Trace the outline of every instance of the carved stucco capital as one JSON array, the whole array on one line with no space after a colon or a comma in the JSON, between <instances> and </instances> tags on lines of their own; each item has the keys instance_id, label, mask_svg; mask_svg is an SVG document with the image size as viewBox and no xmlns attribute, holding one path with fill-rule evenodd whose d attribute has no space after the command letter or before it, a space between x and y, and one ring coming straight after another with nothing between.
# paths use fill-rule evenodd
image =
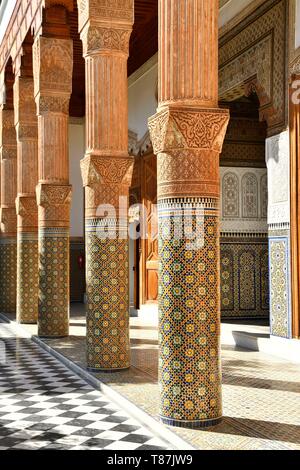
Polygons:
<instances>
[{"instance_id":1,"label":"carved stucco capital","mask_svg":"<svg viewBox=\"0 0 300 470\"><path fill-rule=\"evenodd\" d=\"M134 161L133 157L117 158L92 155L87 155L81 162L81 169L83 182L84 186L92 186L96 184L110 184L130 186L132 177L133 167Z\"/></svg>"},{"instance_id":2,"label":"carved stucco capital","mask_svg":"<svg viewBox=\"0 0 300 470\"><path fill-rule=\"evenodd\" d=\"M69 227L70 221L70 210L72 191L72 187L69 185L61 185L39 184L36 189L38 210L39 227L56 227L54 228L62 227L66 228Z\"/></svg>"},{"instance_id":3,"label":"carved stucco capital","mask_svg":"<svg viewBox=\"0 0 300 470\"><path fill-rule=\"evenodd\" d=\"M42 207L53 206L62 206L71 204L72 190L72 185L59 185L43 184L39 184L36 189L37 199L37 204Z\"/></svg>"},{"instance_id":4,"label":"carved stucco capital","mask_svg":"<svg viewBox=\"0 0 300 470\"><path fill-rule=\"evenodd\" d=\"M133 24L134 20L134 0L113 0L115 1L107 0L77 0L79 16L79 29L81 32L86 25L90 20L101 22L125 24Z\"/></svg>"},{"instance_id":5,"label":"carved stucco capital","mask_svg":"<svg viewBox=\"0 0 300 470\"><path fill-rule=\"evenodd\" d=\"M89 155L81 161L81 168L83 181L86 191L86 210L85 215L87 219L99 216L99 207L102 205L111 205L117 210L120 204L120 197L128 198L129 193L129 189L132 179L134 161L133 157L118 158Z\"/></svg>"},{"instance_id":6,"label":"carved stucco capital","mask_svg":"<svg viewBox=\"0 0 300 470\"><path fill-rule=\"evenodd\" d=\"M0 146L6 146L11 147L16 146L16 132L14 122L14 112L13 110L9 110L1 109L0 116L1 125L0 138Z\"/></svg>"},{"instance_id":7,"label":"carved stucco capital","mask_svg":"<svg viewBox=\"0 0 300 470\"><path fill-rule=\"evenodd\" d=\"M2 208L0 209L1 231L3 235L7 235L16 234L17 226L17 217L15 208L11 207L9 208Z\"/></svg>"},{"instance_id":8,"label":"carved stucco capital","mask_svg":"<svg viewBox=\"0 0 300 470\"><path fill-rule=\"evenodd\" d=\"M98 26L90 26L84 29L85 30L81 33L81 37L83 44L83 51L85 56L96 54L103 52L120 53L128 57L129 49L129 42L132 29L131 27L125 28L121 26L111 27L102 26L96 25Z\"/></svg>"},{"instance_id":9,"label":"carved stucco capital","mask_svg":"<svg viewBox=\"0 0 300 470\"><path fill-rule=\"evenodd\" d=\"M41 114L49 112L58 113L69 114L69 110L70 96L69 94L58 95L54 94L45 94L41 95L38 95L36 100L37 104L37 114Z\"/></svg>"},{"instance_id":10,"label":"carved stucco capital","mask_svg":"<svg viewBox=\"0 0 300 470\"><path fill-rule=\"evenodd\" d=\"M157 113L157 114L149 119L149 128L152 142L155 154L182 149L209 150L215 151L221 153L229 119L229 111L222 109L195 109L187 107L172 107Z\"/></svg>"},{"instance_id":11,"label":"carved stucco capital","mask_svg":"<svg viewBox=\"0 0 300 470\"><path fill-rule=\"evenodd\" d=\"M109 0L78 0L79 22L79 29L81 36L85 56L96 54L109 52L122 54L128 57L129 49L129 41L134 21L134 0L114 0L113 2Z\"/></svg>"},{"instance_id":12,"label":"carved stucco capital","mask_svg":"<svg viewBox=\"0 0 300 470\"><path fill-rule=\"evenodd\" d=\"M15 125L19 124L20 126L27 125L33 126L37 126L36 105L34 98L34 85L33 78L29 78L17 77L14 84L14 119Z\"/></svg>"},{"instance_id":13,"label":"carved stucco capital","mask_svg":"<svg viewBox=\"0 0 300 470\"><path fill-rule=\"evenodd\" d=\"M159 199L175 197L199 197L218 198L220 190L219 177L219 159L229 120L229 111L221 109L204 109L185 107L172 107L161 111L149 120L149 128L154 151L159 157L157 163L158 195Z\"/></svg>"},{"instance_id":14,"label":"carved stucco capital","mask_svg":"<svg viewBox=\"0 0 300 470\"><path fill-rule=\"evenodd\" d=\"M39 37L35 41L33 47L33 62L34 84L34 94L40 111L57 110L61 105L64 112L72 92L73 53L73 40Z\"/></svg>"},{"instance_id":15,"label":"carved stucco capital","mask_svg":"<svg viewBox=\"0 0 300 470\"><path fill-rule=\"evenodd\" d=\"M37 201L35 196L22 196L18 195L16 199L16 211L17 215L22 216L22 217L27 215L28 214L37 214Z\"/></svg>"},{"instance_id":16,"label":"carved stucco capital","mask_svg":"<svg viewBox=\"0 0 300 470\"><path fill-rule=\"evenodd\" d=\"M34 232L37 231L38 225L38 208L36 198L35 196L17 196L16 201L16 212L18 216L18 231Z\"/></svg>"}]
</instances>

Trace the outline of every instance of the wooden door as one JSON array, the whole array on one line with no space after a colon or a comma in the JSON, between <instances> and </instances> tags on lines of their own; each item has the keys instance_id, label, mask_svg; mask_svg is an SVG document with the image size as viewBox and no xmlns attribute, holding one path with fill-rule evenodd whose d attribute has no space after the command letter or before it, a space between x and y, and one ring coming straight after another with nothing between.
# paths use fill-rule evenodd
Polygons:
<instances>
[{"instance_id":1,"label":"wooden door","mask_svg":"<svg viewBox=\"0 0 300 470\"><path fill-rule=\"evenodd\" d=\"M141 280L142 283L141 288L142 303L156 303L158 298L158 236L157 213L157 171L156 156L151 153L142 157L142 186L142 202L146 208L147 230L148 238L142 241L141 272L142 273Z\"/></svg>"}]
</instances>

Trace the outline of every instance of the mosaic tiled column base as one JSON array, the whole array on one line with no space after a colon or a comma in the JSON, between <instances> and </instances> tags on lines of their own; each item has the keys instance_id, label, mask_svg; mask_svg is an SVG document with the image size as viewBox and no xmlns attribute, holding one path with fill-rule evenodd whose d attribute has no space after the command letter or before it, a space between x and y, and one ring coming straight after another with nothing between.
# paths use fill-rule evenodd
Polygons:
<instances>
[{"instance_id":1,"label":"mosaic tiled column base","mask_svg":"<svg viewBox=\"0 0 300 470\"><path fill-rule=\"evenodd\" d=\"M39 230L39 297L38 320L38 335L42 337L61 337L68 336L69 332L69 229L59 228L45 228Z\"/></svg>"},{"instance_id":2,"label":"mosaic tiled column base","mask_svg":"<svg viewBox=\"0 0 300 470\"><path fill-rule=\"evenodd\" d=\"M89 369L112 371L126 369L130 366L129 321L128 246L127 235L120 237L115 232L117 225L114 221L109 229L112 233L109 237L104 233L99 219L86 220L86 251L87 262L86 271L87 293L87 364Z\"/></svg>"},{"instance_id":3,"label":"mosaic tiled column base","mask_svg":"<svg viewBox=\"0 0 300 470\"><path fill-rule=\"evenodd\" d=\"M0 277L0 312L7 313L15 313L16 309L16 283L17 275L16 277L17 267L17 247L16 238L12 237L13 238L4 238L0 239L0 270L1 268Z\"/></svg>"},{"instance_id":4,"label":"mosaic tiled column base","mask_svg":"<svg viewBox=\"0 0 300 470\"><path fill-rule=\"evenodd\" d=\"M291 298L290 281L290 235L289 230L269 230L269 237L270 271L270 323L271 335L284 338L291 338L292 334Z\"/></svg>"},{"instance_id":5,"label":"mosaic tiled column base","mask_svg":"<svg viewBox=\"0 0 300 470\"><path fill-rule=\"evenodd\" d=\"M39 291L38 264L38 238L37 234L29 233L18 233L17 240L17 321L20 323L29 324L33 324L37 322L38 312L38 295Z\"/></svg>"},{"instance_id":6,"label":"mosaic tiled column base","mask_svg":"<svg viewBox=\"0 0 300 470\"><path fill-rule=\"evenodd\" d=\"M158 212L159 218L159 329L160 333L159 342L160 351L159 378L161 390L161 405L160 412L161 420L166 424L174 426L196 428L212 426L220 422L222 414L221 391L220 340L219 250L219 213L217 200L211 200L209 204L199 199L183 199L160 200ZM197 244L189 239L191 231L196 231L199 238ZM179 228L182 232L183 237L175 236ZM186 217L182 218L183 210ZM200 221L200 226L195 223Z\"/></svg>"}]
</instances>

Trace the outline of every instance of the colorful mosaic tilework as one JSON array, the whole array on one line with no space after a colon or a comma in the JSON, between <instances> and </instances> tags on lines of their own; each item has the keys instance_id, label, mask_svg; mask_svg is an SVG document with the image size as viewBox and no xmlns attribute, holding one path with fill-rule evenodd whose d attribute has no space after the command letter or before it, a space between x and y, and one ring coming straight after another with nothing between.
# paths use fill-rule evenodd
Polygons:
<instances>
[{"instance_id":1,"label":"colorful mosaic tilework","mask_svg":"<svg viewBox=\"0 0 300 470\"><path fill-rule=\"evenodd\" d=\"M219 341L220 331L219 255L219 212L210 204L182 199L176 200L161 201L158 208L159 218L159 315L160 327L159 342L160 348L159 377L161 392L161 401L160 414L163 421L171 425L196 428L208 426L218 423L222 415L220 349ZM198 248L190 249L189 245L190 241L186 232L182 238L165 236L169 233L174 234L175 221L178 224L177 210L186 210L187 207L190 212L193 227L195 224L195 214L199 214L201 208L203 217L203 239Z\"/></svg>"},{"instance_id":2,"label":"colorful mosaic tilework","mask_svg":"<svg viewBox=\"0 0 300 470\"><path fill-rule=\"evenodd\" d=\"M38 294L39 290L38 263L38 235L31 233L18 233L17 240L17 321L20 323L36 323L38 315Z\"/></svg>"},{"instance_id":3,"label":"colorful mosaic tilework","mask_svg":"<svg viewBox=\"0 0 300 470\"><path fill-rule=\"evenodd\" d=\"M0 239L0 264L1 268L0 279L0 311L4 313L14 313L16 310L16 285L17 257L17 247L16 238L6 238Z\"/></svg>"},{"instance_id":4,"label":"colorful mosaic tilework","mask_svg":"<svg viewBox=\"0 0 300 470\"><path fill-rule=\"evenodd\" d=\"M69 332L69 230L60 228L45 228L39 231L39 298L38 321L38 335L45 337L60 337L67 336Z\"/></svg>"},{"instance_id":5,"label":"colorful mosaic tilework","mask_svg":"<svg viewBox=\"0 0 300 470\"><path fill-rule=\"evenodd\" d=\"M271 325L271 335L287 338L291 338L291 317L290 294L290 277L289 254L289 241L288 237L273 237L271 236L269 240L270 262L270 303Z\"/></svg>"},{"instance_id":6,"label":"colorful mosaic tilework","mask_svg":"<svg viewBox=\"0 0 300 470\"><path fill-rule=\"evenodd\" d=\"M251 318L254 317L268 318L269 314L269 284L268 261L268 245L267 240L263 241L244 240L226 241L221 241L221 304L222 318L235 317Z\"/></svg>"},{"instance_id":7,"label":"colorful mosaic tilework","mask_svg":"<svg viewBox=\"0 0 300 470\"><path fill-rule=\"evenodd\" d=\"M105 370L127 369L130 365L129 324L129 281L128 271L129 267L128 254L128 242L127 235L121 237L115 234L116 221L112 221L112 228L111 237L104 236L100 224L100 220L92 219L86 221L86 242L87 262L86 271L87 293L87 364L90 369Z\"/></svg>"}]
</instances>

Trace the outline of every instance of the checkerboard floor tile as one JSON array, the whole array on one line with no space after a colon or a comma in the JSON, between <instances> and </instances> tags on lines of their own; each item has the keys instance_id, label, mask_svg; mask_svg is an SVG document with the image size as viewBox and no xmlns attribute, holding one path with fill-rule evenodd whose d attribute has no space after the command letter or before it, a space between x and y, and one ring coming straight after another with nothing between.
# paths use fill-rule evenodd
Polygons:
<instances>
[{"instance_id":1,"label":"checkerboard floor tile","mask_svg":"<svg viewBox=\"0 0 300 470\"><path fill-rule=\"evenodd\" d=\"M57 360L34 344L31 340L15 336L12 327L0 322L0 339L5 345L5 358L1 357L0 368L0 450L15 449L30 450L47 449L82 450L86 449L135 450L162 450L173 447L162 440L123 410L112 402L99 391L95 390L83 380L74 374Z\"/></svg>"}]
</instances>

